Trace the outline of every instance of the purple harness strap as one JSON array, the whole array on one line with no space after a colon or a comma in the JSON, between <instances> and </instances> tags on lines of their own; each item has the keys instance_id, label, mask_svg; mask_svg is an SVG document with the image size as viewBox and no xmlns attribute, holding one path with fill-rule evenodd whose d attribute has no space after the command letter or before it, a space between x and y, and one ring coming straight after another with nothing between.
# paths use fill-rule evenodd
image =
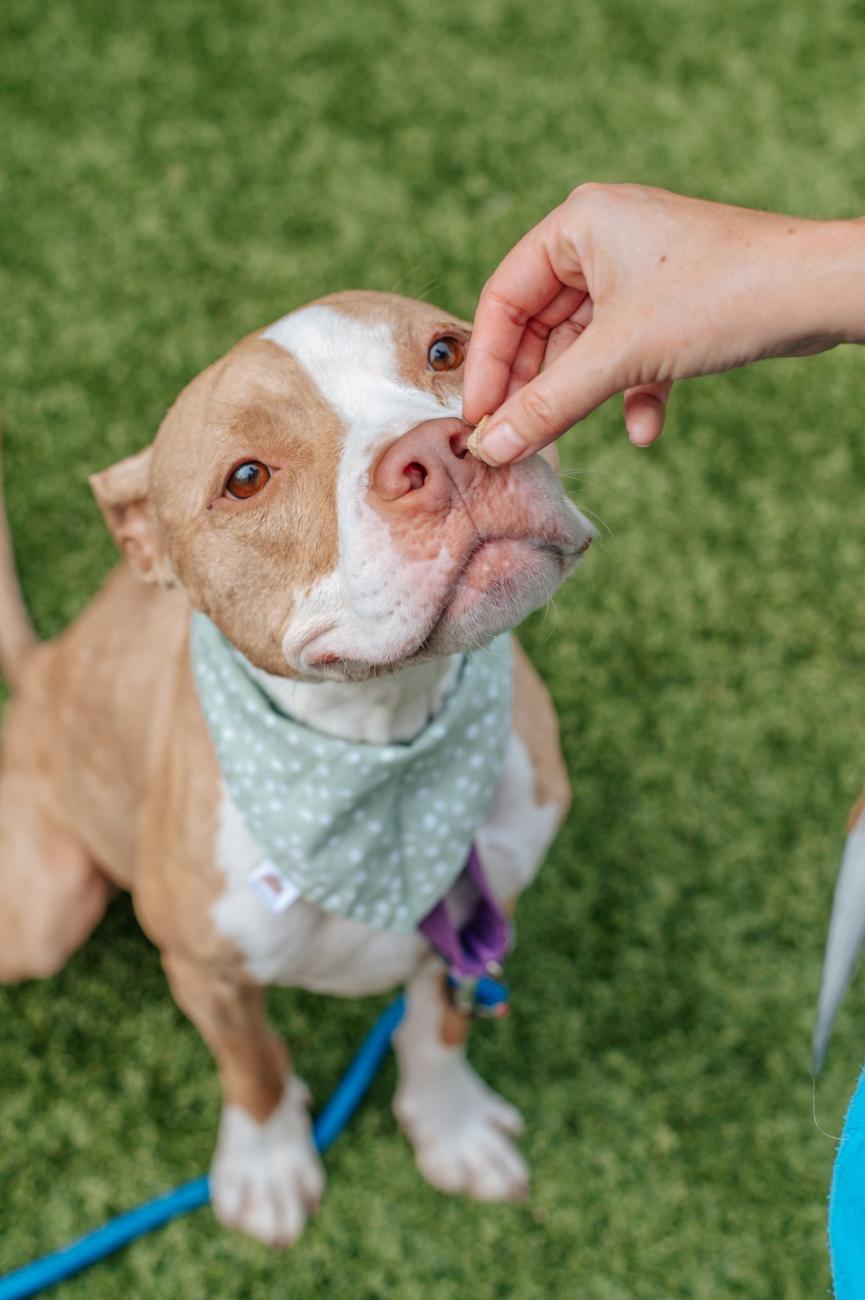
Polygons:
<instances>
[{"instance_id":1,"label":"purple harness strap","mask_svg":"<svg viewBox=\"0 0 865 1300\"><path fill-rule=\"evenodd\" d=\"M468 979L474 980L498 971L511 944L511 926L491 889L476 849L473 844L460 879L468 878L474 886L478 897L472 912L463 926L457 930L443 898L421 921L417 927L432 946L447 963L449 975L459 982Z\"/></svg>"}]
</instances>

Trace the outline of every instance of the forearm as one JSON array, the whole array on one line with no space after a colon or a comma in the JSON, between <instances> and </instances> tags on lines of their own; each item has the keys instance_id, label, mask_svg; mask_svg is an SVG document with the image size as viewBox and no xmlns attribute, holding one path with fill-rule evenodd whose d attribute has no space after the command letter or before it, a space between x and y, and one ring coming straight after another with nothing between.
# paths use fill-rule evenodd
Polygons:
<instances>
[{"instance_id":1,"label":"forearm","mask_svg":"<svg viewBox=\"0 0 865 1300\"><path fill-rule=\"evenodd\" d=\"M845 342L865 342L865 220L821 221L715 205L699 205L696 215L704 218L706 237L690 251L670 251L667 301L689 321L688 335L678 338L670 327L672 317L654 305L651 323L659 322L658 333L670 373L677 378L731 368L767 357L812 354ZM656 284L655 304L664 302L663 284Z\"/></svg>"}]
</instances>

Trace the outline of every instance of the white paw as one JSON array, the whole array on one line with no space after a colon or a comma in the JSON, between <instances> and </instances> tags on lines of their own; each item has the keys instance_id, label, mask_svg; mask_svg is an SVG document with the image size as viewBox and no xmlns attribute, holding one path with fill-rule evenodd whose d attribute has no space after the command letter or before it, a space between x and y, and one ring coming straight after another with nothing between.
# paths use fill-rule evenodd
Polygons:
<instances>
[{"instance_id":1,"label":"white paw","mask_svg":"<svg viewBox=\"0 0 865 1300\"><path fill-rule=\"evenodd\" d=\"M264 1122L257 1122L242 1108L229 1104L223 1109L217 1146L210 1175L213 1210L222 1224L239 1229L274 1248L289 1245L299 1237L310 1214L317 1208L324 1188L324 1170L314 1146L308 1113L309 1093L302 1081L293 1075L277 1108Z\"/></svg>"},{"instance_id":2,"label":"white paw","mask_svg":"<svg viewBox=\"0 0 865 1300\"><path fill-rule=\"evenodd\" d=\"M455 1056L410 1071L399 1087L394 1107L399 1122L414 1146L418 1168L428 1181L445 1192L465 1194L486 1201L513 1201L526 1196L529 1186L529 1171L524 1159L510 1139L524 1130L520 1112L485 1085L461 1056Z\"/></svg>"}]
</instances>

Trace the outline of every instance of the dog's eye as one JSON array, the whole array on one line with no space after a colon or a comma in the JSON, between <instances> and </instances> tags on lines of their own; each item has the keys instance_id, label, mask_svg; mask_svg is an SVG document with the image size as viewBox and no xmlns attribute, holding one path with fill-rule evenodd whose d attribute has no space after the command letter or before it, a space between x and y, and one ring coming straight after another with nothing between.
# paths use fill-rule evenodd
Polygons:
<instances>
[{"instance_id":1,"label":"dog's eye","mask_svg":"<svg viewBox=\"0 0 865 1300\"><path fill-rule=\"evenodd\" d=\"M428 353L428 361L431 369L438 372L454 370L463 363L465 352L463 344L456 338L451 336L446 336L435 341L430 347Z\"/></svg>"},{"instance_id":2,"label":"dog's eye","mask_svg":"<svg viewBox=\"0 0 865 1300\"><path fill-rule=\"evenodd\" d=\"M225 490L228 495L236 499L247 499L257 494L264 488L271 477L271 472L264 464L258 461L249 461L238 465L232 472L227 481Z\"/></svg>"}]
</instances>

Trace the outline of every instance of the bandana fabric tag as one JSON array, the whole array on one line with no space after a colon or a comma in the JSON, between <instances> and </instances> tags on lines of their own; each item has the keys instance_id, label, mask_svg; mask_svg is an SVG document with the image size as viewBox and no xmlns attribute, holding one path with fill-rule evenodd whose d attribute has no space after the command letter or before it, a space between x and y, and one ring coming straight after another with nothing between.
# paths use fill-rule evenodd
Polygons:
<instances>
[{"instance_id":1,"label":"bandana fabric tag","mask_svg":"<svg viewBox=\"0 0 865 1300\"><path fill-rule=\"evenodd\" d=\"M258 896L270 912L282 915L300 896L300 890L286 878L275 863L265 857L251 873L247 882L249 886Z\"/></svg>"}]
</instances>

